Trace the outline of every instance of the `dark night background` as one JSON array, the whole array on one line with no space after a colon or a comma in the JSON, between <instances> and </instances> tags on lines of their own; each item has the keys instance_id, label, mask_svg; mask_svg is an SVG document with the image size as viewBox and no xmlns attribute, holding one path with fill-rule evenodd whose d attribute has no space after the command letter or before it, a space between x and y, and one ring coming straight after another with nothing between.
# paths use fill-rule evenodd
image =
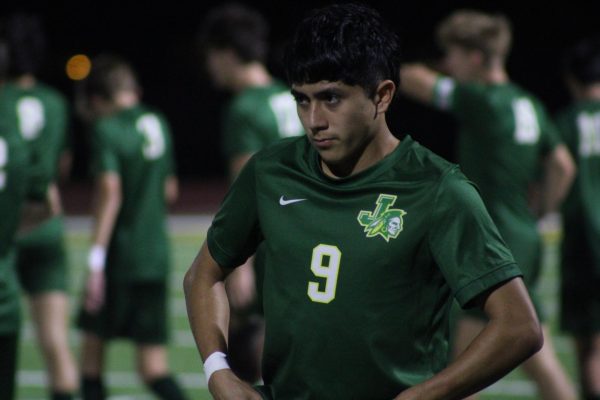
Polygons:
<instances>
[{"instance_id":1,"label":"dark night background","mask_svg":"<svg viewBox=\"0 0 600 400\"><path fill-rule=\"evenodd\" d=\"M48 2L44 5L23 3L0 6L0 13L5 15L16 10L43 15L49 43L48 59L40 77L72 99L73 83L65 75L64 69L67 59L74 54L82 53L93 56L103 52L115 53L128 59L138 72L144 91L144 101L162 110L168 117L173 129L179 175L186 180L214 180L224 177L224 162L220 153L219 130L220 113L226 96L214 90L204 76L194 45L194 38L199 22L210 7L222 3L215 1L194 2L126 3L69 1L65 2ZM404 57L409 60L422 59L436 54L432 35L436 23L451 11L465 7L504 13L512 20L514 34L513 49L507 66L512 79L540 97L552 113L568 103L569 99L561 79L559 59L565 48L584 36L600 33L600 1L550 3L491 1L423 1L378 1L369 3L379 10L400 35L404 44ZM409 101L400 98L388 116L393 131L398 134L408 133L441 155L453 160L454 126L451 118ZM327 4L322 1L241 1L261 11L271 23L272 56L269 65L276 76L281 76L281 67L276 60L278 52L298 21L309 9ZM80 181L87 179L85 133L80 123L74 116L71 130L76 151L73 178Z\"/></svg>"}]
</instances>

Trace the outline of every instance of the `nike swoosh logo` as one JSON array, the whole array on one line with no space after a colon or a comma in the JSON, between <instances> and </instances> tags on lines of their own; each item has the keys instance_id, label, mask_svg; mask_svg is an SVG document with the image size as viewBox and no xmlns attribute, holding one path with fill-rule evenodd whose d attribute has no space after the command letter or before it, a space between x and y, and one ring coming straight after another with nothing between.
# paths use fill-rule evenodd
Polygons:
<instances>
[{"instance_id":1,"label":"nike swoosh logo","mask_svg":"<svg viewBox=\"0 0 600 400\"><path fill-rule=\"evenodd\" d=\"M289 200L284 199L284 196L281 196L279 200L279 204L282 206L284 206L295 203L303 201L307 200L305 198L301 199L287 199Z\"/></svg>"}]
</instances>

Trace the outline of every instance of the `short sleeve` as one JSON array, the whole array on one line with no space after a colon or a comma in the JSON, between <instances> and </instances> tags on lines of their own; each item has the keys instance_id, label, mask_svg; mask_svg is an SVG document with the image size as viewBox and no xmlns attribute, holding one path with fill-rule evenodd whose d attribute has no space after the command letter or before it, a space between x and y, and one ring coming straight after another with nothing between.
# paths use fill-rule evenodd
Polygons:
<instances>
[{"instance_id":1,"label":"short sleeve","mask_svg":"<svg viewBox=\"0 0 600 400\"><path fill-rule=\"evenodd\" d=\"M106 125L101 123L96 124L92 133L92 155L93 159L92 164L92 171L95 176L106 172L119 172L120 170L119 159L113 143L111 143L109 130Z\"/></svg>"},{"instance_id":2,"label":"short sleeve","mask_svg":"<svg viewBox=\"0 0 600 400\"><path fill-rule=\"evenodd\" d=\"M552 121L542 104L538 105L539 110L539 114L541 135L541 152L544 156L548 154L557 146L563 142L557 127L553 121Z\"/></svg>"},{"instance_id":3,"label":"short sleeve","mask_svg":"<svg viewBox=\"0 0 600 400\"><path fill-rule=\"evenodd\" d=\"M577 154L577 141L576 130L571 119L568 112L562 112L557 116L555 120L558 132L562 140L564 140L572 154Z\"/></svg>"},{"instance_id":4,"label":"short sleeve","mask_svg":"<svg viewBox=\"0 0 600 400\"><path fill-rule=\"evenodd\" d=\"M495 285L521 275L520 271L487 211L474 184L470 183L456 167L444 177L439 187L432 216L432 222L429 234L429 245L435 261L441 270L461 307L468 307L471 300Z\"/></svg>"},{"instance_id":5,"label":"short sleeve","mask_svg":"<svg viewBox=\"0 0 600 400\"><path fill-rule=\"evenodd\" d=\"M434 87L434 105L441 110L450 112L463 124L470 125L476 121L487 118L488 112L482 86L474 83L460 83L449 77L442 76L438 78Z\"/></svg>"},{"instance_id":6,"label":"short sleeve","mask_svg":"<svg viewBox=\"0 0 600 400\"><path fill-rule=\"evenodd\" d=\"M222 268L234 268L244 263L255 251L262 239L259 223L256 190L256 159L254 156L244 167L227 194L207 233L207 242L211 255Z\"/></svg>"}]
</instances>

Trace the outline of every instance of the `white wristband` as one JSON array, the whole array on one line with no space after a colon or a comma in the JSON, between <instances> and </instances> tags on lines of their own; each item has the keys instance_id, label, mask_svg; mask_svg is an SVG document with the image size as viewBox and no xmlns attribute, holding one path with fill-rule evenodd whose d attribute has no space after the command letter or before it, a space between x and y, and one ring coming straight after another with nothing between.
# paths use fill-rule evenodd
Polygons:
<instances>
[{"instance_id":1,"label":"white wristband","mask_svg":"<svg viewBox=\"0 0 600 400\"><path fill-rule=\"evenodd\" d=\"M226 355L222 352L217 351L212 353L206 360L204 363L204 371L206 378L207 385L213 373L219 370L226 369L231 369L226 359Z\"/></svg>"},{"instance_id":2,"label":"white wristband","mask_svg":"<svg viewBox=\"0 0 600 400\"><path fill-rule=\"evenodd\" d=\"M106 258L106 250L104 246L98 245L93 245L89 252L88 257L88 266L91 271L95 272L104 270Z\"/></svg>"}]
</instances>

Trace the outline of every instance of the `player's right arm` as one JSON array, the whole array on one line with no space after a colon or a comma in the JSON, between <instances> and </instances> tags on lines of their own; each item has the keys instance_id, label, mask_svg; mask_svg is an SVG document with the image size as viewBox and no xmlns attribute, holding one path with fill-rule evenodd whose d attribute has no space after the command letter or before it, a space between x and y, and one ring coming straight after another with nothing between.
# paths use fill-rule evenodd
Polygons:
<instances>
[{"instance_id":1,"label":"player's right arm","mask_svg":"<svg viewBox=\"0 0 600 400\"><path fill-rule=\"evenodd\" d=\"M400 72L400 88L401 92L414 99L427 104L433 104L435 99L435 88L439 78L440 78L440 74L422 64L414 63L402 65Z\"/></svg>"},{"instance_id":2,"label":"player's right arm","mask_svg":"<svg viewBox=\"0 0 600 400\"><path fill-rule=\"evenodd\" d=\"M485 293L478 300L489 320L486 326L463 353L450 365L428 380L401 393L395 400L438 399L462 399L492 384L528 358L541 348L543 341L541 330L533 307L522 279L517 277Z\"/></svg>"},{"instance_id":3,"label":"player's right arm","mask_svg":"<svg viewBox=\"0 0 600 400\"><path fill-rule=\"evenodd\" d=\"M227 341L229 314L229 305L224 285L224 280L227 274L225 270L219 266L212 256L205 242L200 251L187 272L184 279L184 290L189 321L198 349L204 362L212 354L216 352L227 353ZM208 382L209 390L215 399L261 399L260 395L251 386L237 378L230 369L220 369L213 373Z\"/></svg>"}]
</instances>

